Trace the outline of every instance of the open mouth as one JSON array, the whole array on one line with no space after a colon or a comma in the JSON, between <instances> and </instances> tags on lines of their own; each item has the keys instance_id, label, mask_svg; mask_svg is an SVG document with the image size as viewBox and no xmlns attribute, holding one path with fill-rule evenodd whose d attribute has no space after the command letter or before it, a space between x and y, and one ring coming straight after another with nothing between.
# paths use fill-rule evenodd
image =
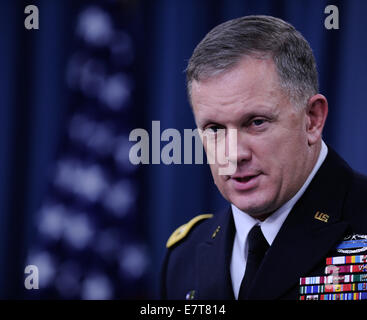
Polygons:
<instances>
[{"instance_id":1,"label":"open mouth","mask_svg":"<svg viewBox=\"0 0 367 320\"><path fill-rule=\"evenodd\" d=\"M247 182L256 177L257 177L257 175L253 175L253 176L242 177L234 178L236 181L241 182Z\"/></svg>"},{"instance_id":2,"label":"open mouth","mask_svg":"<svg viewBox=\"0 0 367 320\"><path fill-rule=\"evenodd\" d=\"M240 191L244 191L253 189L259 186L261 173L257 173L259 174L245 176L241 177L235 176L231 178L232 183L232 187L236 190Z\"/></svg>"}]
</instances>

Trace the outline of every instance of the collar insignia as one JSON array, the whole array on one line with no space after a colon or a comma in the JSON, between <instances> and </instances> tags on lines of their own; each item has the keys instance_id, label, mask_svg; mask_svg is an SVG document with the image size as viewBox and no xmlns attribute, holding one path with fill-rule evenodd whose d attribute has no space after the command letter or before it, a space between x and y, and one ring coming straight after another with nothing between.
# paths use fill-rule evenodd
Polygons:
<instances>
[{"instance_id":1,"label":"collar insignia","mask_svg":"<svg viewBox=\"0 0 367 320\"><path fill-rule=\"evenodd\" d=\"M212 236L213 240L215 238L217 234L220 230L221 227L219 225L213 233Z\"/></svg>"},{"instance_id":2,"label":"collar insignia","mask_svg":"<svg viewBox=\"0 0 367 320\"><path fill-rule=\"evenodd\" d=\"M325 223L327 223L329 218L329 215L326 214L319 211L317 211L314 217L316 219L321 221Z\"/></svg>"}]
</instances>

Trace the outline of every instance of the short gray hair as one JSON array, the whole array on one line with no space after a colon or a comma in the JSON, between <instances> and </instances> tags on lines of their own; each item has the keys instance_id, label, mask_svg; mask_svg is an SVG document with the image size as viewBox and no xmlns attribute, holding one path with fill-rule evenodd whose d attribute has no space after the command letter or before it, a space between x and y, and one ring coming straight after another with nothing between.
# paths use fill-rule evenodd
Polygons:
<instances>
[{"instance_id":1,"label":"short gray hair","mask_svg":"<svg viewBox=\"0 0 367 320\"><path fill-rule=\"evenodd\" d=\"M293 103L304 106L309 98L318 92L318 74L315 59L307 40L290 24L278 18L259 15L253 15L234 19L223 23L212 29L196 47L189 61L186 71L188 96L191 103L191 88L193 80L200 81L231 69L245 56L264 58L271 57L275 63L280 81L280 87L284 89Z\"/></svg>"}]
</instances>

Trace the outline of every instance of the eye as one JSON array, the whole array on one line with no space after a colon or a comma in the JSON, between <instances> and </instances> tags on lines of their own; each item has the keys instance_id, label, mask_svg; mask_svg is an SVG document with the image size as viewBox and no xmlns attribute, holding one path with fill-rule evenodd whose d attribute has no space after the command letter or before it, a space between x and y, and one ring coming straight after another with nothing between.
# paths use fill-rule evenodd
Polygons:
<instances>
[{"instance_id":1,"label":"eye","mask_svg":"<svg viewBox=\"0 0 367 320\"><path fill-rule=\"evenodd\" d=\"M252 122L253 125L256 126L261 126L264 122L265 124L265 120L263 119L254 119Z\"/></svg>"},{"instance_id":2,"label":"eye","mask_svg":"<svg viewBox=\"0 0 367 320\"><path fill-rule=\"evenodd\" d=\"M267 117L261 116L255 116L251 118L245 123L245 128L251 132L256 133L260 133L267 130L269 126L269 123L273 121Z\"/></svg>"},{"instance_id":3,"label":"eye","mask_svg":"<svg viewBox=\"0 0 367 320\"><path fill-rule=\"evenodd\" d=\"M210 126L204 129L204 132L208 134L215 134L213 135L217 134L220 129L224 129L222 127L215 125L211 125L213 126Z\"/></svg>"}]
</instances>

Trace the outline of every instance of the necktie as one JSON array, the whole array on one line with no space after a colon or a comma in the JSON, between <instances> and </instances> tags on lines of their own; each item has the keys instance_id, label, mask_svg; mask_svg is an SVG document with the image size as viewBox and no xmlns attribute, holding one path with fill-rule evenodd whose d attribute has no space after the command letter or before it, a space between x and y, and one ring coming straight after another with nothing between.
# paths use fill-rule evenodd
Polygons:
<instances>
[{"instance_id":1,"label":"necktie","mask_svg":"<svg viewBox=\"0 0 367 320\"><path fill-rule=\"evenodd\" d=\"M269 245L264 236L259 225L255 225L251 230L248 235L248 254L246 266L245 274L242 281L238 298L240 300L247 299L251 289L253 281L259 268L263 258L266 252L269 247Z\"/></svg>"}]
</instances>

